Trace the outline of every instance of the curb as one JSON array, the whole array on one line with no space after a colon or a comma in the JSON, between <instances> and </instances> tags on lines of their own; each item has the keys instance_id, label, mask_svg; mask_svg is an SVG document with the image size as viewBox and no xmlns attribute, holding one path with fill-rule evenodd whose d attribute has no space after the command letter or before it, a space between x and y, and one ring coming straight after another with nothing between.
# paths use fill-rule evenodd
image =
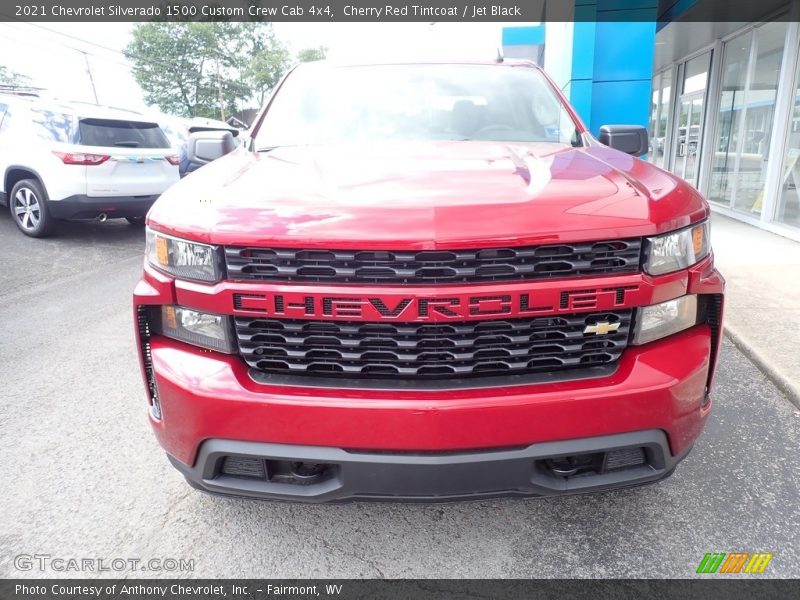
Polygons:
<instances>
[{"instance_id":1,"label":"curb","mask_svg":"<svg viewBox=\"0 0 800 600\"><path fill-rule=\"evenodd\" d=\"M724 325L724 335L749 359L759 368L762 372L787 398L795 407L800 408L800 387L788 377L773 366L768 358L747 341L745 337L733 327L733 329L727 324Z\"/></svg>"}]
</instances>

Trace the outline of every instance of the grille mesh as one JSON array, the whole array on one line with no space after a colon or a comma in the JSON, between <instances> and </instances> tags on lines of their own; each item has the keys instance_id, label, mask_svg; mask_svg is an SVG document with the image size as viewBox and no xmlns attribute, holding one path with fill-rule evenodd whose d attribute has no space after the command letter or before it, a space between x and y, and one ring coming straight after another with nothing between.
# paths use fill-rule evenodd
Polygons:
<instances>
[{"instance_id":1,"label":"grille mesh","mask_svg":"<svg viewBox=\"0 0 800 600\"><path fill-rule=\"evenodd\" d=\"M387 323L286 320L263 318L235 317L235 325L240 351L249 366L265 373L309 376L407 379L415 381L446 378L463 378L548 372L615 363L627 345L631 321L631 309L610 312L581 314L552 317L449 323ZM603 335L584 333L585 327L599 322L620 323L616 331Z\"/></svg>"},{"instance_id":2,"label":"grille mesh","mask_svg":"<svg viewBox=\"0 0 800 600\"><path fill-rule=\"evenodd\" d=\"M140 344L140 350L142 354L142 362L147 384L151 408L154 418L161 419L161 410L157 386L155 380L155 376L150 342L151 338L151 326L148 317L148 307L141 305L137 309L137 324L139 332Z\"/></svg>"},{"instance_id":3,"label":"grille mesh","mask_svg":"<svg viewBox=\"0 0 800 600\"><path fill-rule=\"evenodd\" d=\"M374 251L289 249L283 248L225 247L228 278L232 280L250 280L296 282L380 283L386 284L409 283L451 283L504 281L627 273L639 271L641 239L619 240L510 248L492 248L472 250Z\"/></svg>"}]
</instances>

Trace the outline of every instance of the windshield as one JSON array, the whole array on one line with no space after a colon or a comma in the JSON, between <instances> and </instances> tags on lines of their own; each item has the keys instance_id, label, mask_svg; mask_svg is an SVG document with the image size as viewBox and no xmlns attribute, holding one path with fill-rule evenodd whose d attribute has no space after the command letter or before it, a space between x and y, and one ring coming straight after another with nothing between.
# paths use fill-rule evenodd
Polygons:
<instances>
[{"instance_id":1,"label":"windshield","mask_svg":"<svg viewBox=\"0 0 800 600\"><path fill-rule=\"evenodd\" d=\"M400 140L472 140L522 142L546 142L577 145L576 125L540 72L532 68L485 65L394 65L339 67L309 65L298 68L289 76L276 94L255 138L256 149L263 150L285 146Z\"/></svg>"}]
</instances>

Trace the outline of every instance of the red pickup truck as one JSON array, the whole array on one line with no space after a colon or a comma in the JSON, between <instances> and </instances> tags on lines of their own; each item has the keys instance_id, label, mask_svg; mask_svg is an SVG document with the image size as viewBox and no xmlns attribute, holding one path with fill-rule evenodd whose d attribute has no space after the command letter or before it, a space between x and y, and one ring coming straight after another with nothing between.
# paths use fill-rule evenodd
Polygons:
<instances>
[{"instance_id":1,"label":"red pickup truck","mask_svg":"<svg viewBox=\"0 0 800 600\"><path fill-rule=\"evenodd\" d=\"M473 64L302 65L285 76L239 148L221 133L195 133L187 151L194 162L211 162L164 193L149 212L144 273L134 293L138 345L152 425L170 460L194 487L213 493L315 502L353 500L451 500L502 495L546 495L592 491L654 482L670 475L698 438L711 408L710 393L721 337L724 281L714 267L709 241L709 205L694 188L675 176L635 157L647 151L647 134L641 126L605 126L595 140L547 76L532 63L508 62Z\"/></svg>"}]
</instances>

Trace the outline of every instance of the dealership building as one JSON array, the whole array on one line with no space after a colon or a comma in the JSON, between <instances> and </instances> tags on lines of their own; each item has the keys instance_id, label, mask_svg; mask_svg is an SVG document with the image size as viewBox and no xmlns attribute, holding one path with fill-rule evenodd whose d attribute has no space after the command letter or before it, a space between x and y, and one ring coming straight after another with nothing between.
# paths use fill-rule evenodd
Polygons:
<instances>
[{"instance_id":1,"label":"dealership building","mask_svg":"<svg viewBox=\"0 0 800 600\"><path fill-rule=\"evenodd\" d=\"M800 241L800 1L764 0L750 3L747 14L734 13L734 18L747 17L747 21L725 22L702 22L701 0L574 0L576 21L503 29L503 44L506 57L531 57L546 68L595 135L603 124L632 123L647 126L651 140L647 159L694 184L708 199L715 211Z\"/></svg>"}]
</instances>

